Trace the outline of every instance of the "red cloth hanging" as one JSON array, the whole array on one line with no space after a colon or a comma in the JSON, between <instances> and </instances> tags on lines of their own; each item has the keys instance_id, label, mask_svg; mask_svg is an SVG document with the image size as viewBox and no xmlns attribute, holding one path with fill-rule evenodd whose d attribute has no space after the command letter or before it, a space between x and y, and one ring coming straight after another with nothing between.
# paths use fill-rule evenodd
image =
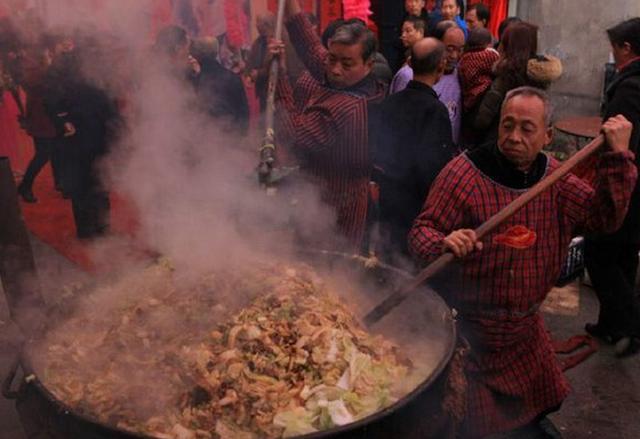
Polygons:
<instances>
[{"instance_id":1,"label":"red cloth hanging","mask_svg":"<svg viewBox=\"0 0 640 439\"><path fill-rule=\"evenodd\" d=\"M325 0L320 2L320 25L321 31L325 29L329 23L337 19L342 18L342 2L339 0Z\"/></svg>"}]
</instances>

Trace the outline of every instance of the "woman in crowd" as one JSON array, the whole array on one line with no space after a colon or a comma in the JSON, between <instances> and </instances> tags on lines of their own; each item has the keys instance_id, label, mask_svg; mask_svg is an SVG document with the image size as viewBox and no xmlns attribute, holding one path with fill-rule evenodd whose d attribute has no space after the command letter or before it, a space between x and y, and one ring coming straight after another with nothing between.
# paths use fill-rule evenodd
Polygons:
<instances>
[{"instance_id":1,"label":"woman in crowd","mask_svg":"<svg viewBox=\"0 0 640 439\"><path fill-rule=\"evenodd\" d=\"M499 48L500 56L494 68L495 78L489 88L475 106L468 113L466 125L470 127L472 133L467 141L476 145L497 140L499 117L501 106L507 93L511 90L525 85L545 89L562 74L561 62L556 58L549 56L537 56L537 49L538 27L526 22L519 22L511 25L506 29Z\"/></svg>"}]
</instances>

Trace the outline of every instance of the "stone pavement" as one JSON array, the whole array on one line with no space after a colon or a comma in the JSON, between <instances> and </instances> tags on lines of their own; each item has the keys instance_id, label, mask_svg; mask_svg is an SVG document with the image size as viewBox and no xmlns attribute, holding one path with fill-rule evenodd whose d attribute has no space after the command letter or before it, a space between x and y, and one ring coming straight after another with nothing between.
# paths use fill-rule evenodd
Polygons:
<instances>
[{"instance_id":1,"label":"stone pavement","mask_svg":"<svg viewBox=\"0 0 640 439\"><path fill-rule=\"evenodd\" d=\"M585 362L566 372L574 390L559 412L551 417L565 438L640 439L640 355L624 359L615 358L612 347L604 346ZM547 325L556 340L583 333L583 327L586 322L593 321L599 308L593 290L577 281L565 287L555 290L544 309ZM46 301L60 294L59 286L61 278L83 281L87 279L86 275L46 245L32 238L36 260ZM0 379L3 379L17 351L20 332L10 323L3 294L0 294ZM26 439L13 406L13 402L0 398L0 439Z\"/></svg>"}]
</instances>

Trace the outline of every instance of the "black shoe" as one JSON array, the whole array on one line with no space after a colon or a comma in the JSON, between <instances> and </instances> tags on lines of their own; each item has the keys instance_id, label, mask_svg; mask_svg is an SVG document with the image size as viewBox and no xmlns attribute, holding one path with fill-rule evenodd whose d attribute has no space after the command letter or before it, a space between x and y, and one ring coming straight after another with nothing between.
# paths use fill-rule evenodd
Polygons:
<instances>
[{"instance_id":1,"label":"black shoe","mask_svg":"<svg viewBox=\"0 0 640 439\"><path fill-rule=\"evenodd\" d=\"M30 203L36 203L37 199L34 195L31 189L21 185L19 186L18 187L18 193L25 202Z\"/></svg>"},{"instance_id":2,"label":"black shoe","mask_svg":"<svg viewBox=\"0 0 640 439\"><path fill-rule=\"evenodd\" d=\"M599 325L591 323L587 323L585 326L585 331L591 336L599 339L603 341L608 344L616 344L622 337L619 335L615 334Z\"/></svg>"},{"instance_id":3,"label":"black shoe","mask_svg":"<svg viewBox=\"0 0 640 439\"><path fill-rule=\"evenodd\" d=\"M636 338L632 336L626 336L621 338L615 345L616 356L621 358L630 356L640 352L640 341Z\"/></svg>"}]
</instances>

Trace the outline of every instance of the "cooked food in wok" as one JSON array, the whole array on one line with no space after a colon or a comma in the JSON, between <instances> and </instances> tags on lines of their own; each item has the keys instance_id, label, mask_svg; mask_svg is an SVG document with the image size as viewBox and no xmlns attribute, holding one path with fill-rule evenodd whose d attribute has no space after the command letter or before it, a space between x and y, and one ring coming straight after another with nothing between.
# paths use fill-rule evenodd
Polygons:
<instances>
[{"instance_id":1,"label":"cooked food in wok","mask_svg":"<svg viewBox=\"0 0 640 439\"><path fill-rule=\"evenodd\" d=\"M138 279L114 285L114 291L127 286L137 293L125 295L129 301L106 307L95 317L71 317L52 331L45 340L38 370L43 371L40 378L56 397L83 414L120 428L160 438L279 438L311 433L351 423L391 405L407 391L401 387L411 373L412 365L391 341L368 333L359 324L350 310L318 278L309 267L299 265L262 267L248 273L217 273L186 286L167 269L157 266ZM231 313L224 304L231 295L247 302Z\"/></svg>"}]
</instances>

